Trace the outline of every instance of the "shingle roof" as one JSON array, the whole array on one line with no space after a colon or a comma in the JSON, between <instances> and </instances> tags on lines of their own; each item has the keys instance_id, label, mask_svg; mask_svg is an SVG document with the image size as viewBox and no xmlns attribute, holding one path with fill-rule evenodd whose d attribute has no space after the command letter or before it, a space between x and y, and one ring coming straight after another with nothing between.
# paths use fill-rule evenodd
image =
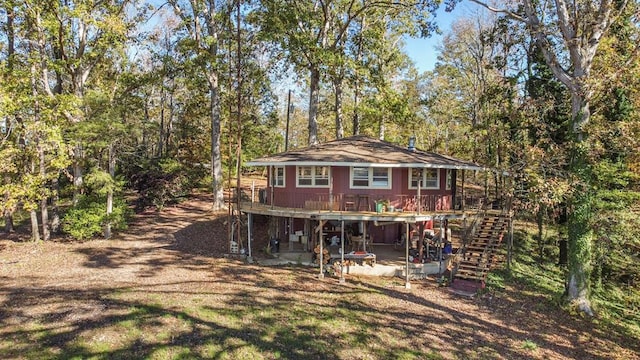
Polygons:
<instances>
[{"instance_id":1,"label":"shingle roof","mask_svg":"<svg viewBox=\"0 0 640 360\"><path fill-rule=\"evenodd\" d=\"M335 140L320 144L256 159L247 162L246 166L280 166L289 165L308 166L317 165L324 166L328 165L339 166L396 167L429 168L443 168L477 170L482 170L483 167L475 163L458 159L452 157L419 150L412 150L388 142L360 135Z\"/></svg>"}]
</instances>

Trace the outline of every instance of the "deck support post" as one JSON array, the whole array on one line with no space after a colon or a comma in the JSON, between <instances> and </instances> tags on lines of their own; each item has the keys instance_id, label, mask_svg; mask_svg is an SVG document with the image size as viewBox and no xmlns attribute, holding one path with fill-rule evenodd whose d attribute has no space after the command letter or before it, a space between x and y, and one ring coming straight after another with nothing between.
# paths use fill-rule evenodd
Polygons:
<instances>
[{"instance_id":1,"label":"deck support post","mask_svg":"<svg viewBox=\"0 0 640 360\"><path fill-rule=\"evenodd\" d=\"M320 221L319 232L319 240L320 248L319 255L319 266L320 270L319 275L319 279L324 279L324 264L323 247L324 243L323 236L324 238L323 229L324 221Z\"/></svg>"},{"instance_id":2,"label":"deck support post","mask_svg":"<svg viewBox=\"0 0 640 360\"><path fill-rule=\"evenodd\" d=\"M252 213L247 213L247 230L248 234L247 245L247 255L246 262L249 263L253 263L252 253L251 249L252 245L252 236L253 218Z\"/></svg>"},{"instance_id":3,"label":"deck support post","mask_svg":"<svg viewBox=\"0 0 640 360\"><path fill-rule=\"evenodd\" d=\"M461 211L465 211L466 210L465 195L465 169L462 169L462 174L461 193Z\"/></svg>"},{"instance_id":4,"label":"deck support post","mask_svg":"<svg viewBox=\"0 0 640 360\"><path fill-rule=\"evenodd\" d=\"M341 222L341 249L340 276L339 281L340 285L345 283L344 272L344 254L345 234L345 230L344 232L345 223L343 219Z\"/></svg>"},{"instance_id":5,"label":"deck support post","mask_svg":"<svg viewBox=\"0 0 640 360\"><path fill-rule=\"evenodd\" d=\"M411 241L409 237L410 233L409 232L409 224L407 221L406 225L405 246L405 260L406 264L405 277L405 286L406 290L411 288L409 272L409 242Z\"/></svg>"},{"instance_id":6,"label":"deck support post","mask_svg":"<svg viewBox=\"0 0 640 360\"><path fill-rule=\"evenodd\" d=\"M442 254L443 240L442 242L443 237L448 236L445 232L444 225L444 221L442 217L440 219L440 235L438 239L438 249L436 249L436 255L438 258L438 266L439 276L442 275Z\"/></svg>"}]
</instances>

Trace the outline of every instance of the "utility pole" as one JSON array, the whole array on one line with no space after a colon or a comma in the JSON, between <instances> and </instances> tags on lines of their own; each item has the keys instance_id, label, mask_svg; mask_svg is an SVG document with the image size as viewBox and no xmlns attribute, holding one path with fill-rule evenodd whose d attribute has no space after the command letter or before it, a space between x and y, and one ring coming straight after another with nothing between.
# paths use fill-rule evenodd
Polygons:
<instances>
[{"instance_id":1,"label":"utility pole","mask_svg":"<svg viewBox=\"0 0 640 360\"><path fill-rule=\"evenodd\" d=\"M285 152L288 151L289 133L290 116L291 112L291 91L290 88L288 92L287 113L286 123L285 144Z\"/></svg>"}]
</instances>

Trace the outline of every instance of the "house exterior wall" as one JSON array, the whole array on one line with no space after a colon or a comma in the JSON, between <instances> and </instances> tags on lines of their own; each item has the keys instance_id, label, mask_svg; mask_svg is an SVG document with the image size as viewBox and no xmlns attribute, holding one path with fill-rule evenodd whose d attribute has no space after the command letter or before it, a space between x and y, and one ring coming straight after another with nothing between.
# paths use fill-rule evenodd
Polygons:
<instances>
[{"instance_id":1,"label":"house exterior wall","mask_svg":"<svg viewBox=\"0 0 640 360\"><path fill-rule=\"evenodd\" d=\"M397 209L402 209L406 211L416 211L417 189L409 189L409 168L392 168L390 189L370 188L350 188L350 177L351 171L350 167L331 167L331 178L333 182L333 188L325 187L297 187L296 166L285 166L285 187L270 187L265 191L266 203L270 204L272 199L275 206L295 208L306 208L320 204L324 206L333 206L333 210L346 210L345 203L352 200L359 206L358 210L367 211L365 210L375 211L375 201L380 200L388 200L390 205ZM435 211L442 210L451 210L453 206L453 197L455 188L446 190L447 169L439 169L439 189L421 189L420 194L424 209ZM271 178L267 184L271 184ZM273 197L270 195L273 189ZM272 176L270 171L268 177Z\"/></svg>"}]
</instances>

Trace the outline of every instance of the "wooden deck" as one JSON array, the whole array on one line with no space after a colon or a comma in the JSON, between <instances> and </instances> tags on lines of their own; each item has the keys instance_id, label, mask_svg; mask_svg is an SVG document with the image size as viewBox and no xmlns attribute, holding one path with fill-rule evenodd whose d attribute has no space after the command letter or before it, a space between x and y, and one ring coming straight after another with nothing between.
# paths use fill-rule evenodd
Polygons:
<instances>
[{"instance_id":1,"label":"wooden deck","mask_svg":"<svg viewBox=\"0 0 640 360\"><path fill-rule=\"evenodd\" d=\"M404 223L413 223L435 219L456 218L463 218L476 211L458 211L454 210L440 211L408 212L398 212L400 211L378 213L374 211L344 211L328 209L323 209L316 206L309 208L291 208L274 206L257 202L252 202L249 201L240 203L240 211L246 213L289 218L297 218L318 220L371 221L395 223L399 222Z\"/></svg>"}]
</instances>

